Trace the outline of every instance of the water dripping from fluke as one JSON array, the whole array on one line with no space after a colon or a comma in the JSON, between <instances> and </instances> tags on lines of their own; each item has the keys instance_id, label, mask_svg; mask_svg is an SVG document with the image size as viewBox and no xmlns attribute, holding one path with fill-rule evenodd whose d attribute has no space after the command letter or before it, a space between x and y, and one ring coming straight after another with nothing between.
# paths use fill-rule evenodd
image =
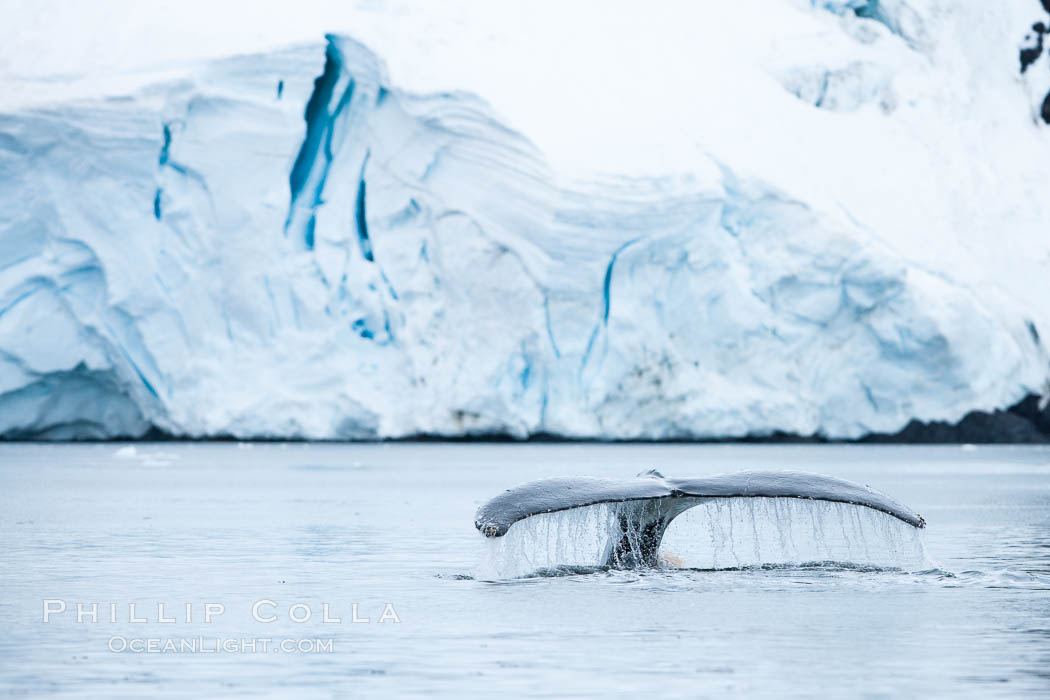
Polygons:
<instances>
[{"instance_id":1,"label":"water dripping from fluke","mask_svg":"<svg viewBox=\"0 0 1050 700\"><path fill-rule=\"evenodd\" d=\"M479 508L474 524L485 537L481 560L473 576L482 580L575 575L613 570L765 571L787 567L871 571L919 571L933 568L924 550L921 532L926 522L912 510L873 489L836 478L799 472L751 471L700 478L670 479L651 471L632 479L600 479L589 477L564 477L528 483L506 491Z\"/></svg>"}]
</instances>

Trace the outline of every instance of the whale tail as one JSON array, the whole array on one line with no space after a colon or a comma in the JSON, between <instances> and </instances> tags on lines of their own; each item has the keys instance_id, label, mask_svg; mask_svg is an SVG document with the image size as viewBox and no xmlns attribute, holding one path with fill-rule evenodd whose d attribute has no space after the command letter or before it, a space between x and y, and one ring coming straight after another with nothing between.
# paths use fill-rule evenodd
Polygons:
<instances>
[{"instance_id":1,"label":"whale tail","mask_svg":"<svg viewBox=\"0 0 1050 700\"><path fill-rule=\"evenodd\" d=\"M671 521L689 509L715 499L738 498L790 498L850 504L879 511L919 529L926 526L923 518L893 499L868 487L833 477L794 471L751 471L696 478L668 479L654 469L631 479L605 479L590 477L561 477L531 482L508 490L483 505L477 512L474 525L487 537L502 537L517 522L532 516L599 504L610 504L617 526L611 534L602 557L603 565L615 568L652 567L658 565L660 544Z\"/></svg>"}]
</instances>

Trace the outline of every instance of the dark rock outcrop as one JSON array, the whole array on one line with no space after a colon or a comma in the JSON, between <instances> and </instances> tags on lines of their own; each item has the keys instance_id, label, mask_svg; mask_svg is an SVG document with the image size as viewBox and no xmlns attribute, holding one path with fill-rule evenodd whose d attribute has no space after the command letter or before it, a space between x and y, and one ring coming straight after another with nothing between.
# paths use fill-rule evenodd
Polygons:
<instances>
[{"instance_id":1,"label":"dark rock outcrop","mask_svg":"<svg viewBox=\"0 0 1050 700\"><path fill-rule=\"evenodd\" d=\"M873 434L862 438L861 442L890 443L996 443L1035 444L1050 443L1050 405L1041 402L1040 397L1031 394L1007 410L996 410L992 412L972 411L955 424L940 421L924 422L914 420L896 434Z\"/></svg>"}]
</instances>

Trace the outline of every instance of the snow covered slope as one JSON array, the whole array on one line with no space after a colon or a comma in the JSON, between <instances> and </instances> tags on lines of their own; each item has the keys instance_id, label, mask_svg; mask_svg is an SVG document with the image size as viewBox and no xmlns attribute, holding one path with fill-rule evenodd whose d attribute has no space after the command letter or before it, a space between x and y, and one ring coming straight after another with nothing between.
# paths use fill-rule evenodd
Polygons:
<instances>
[{"instance_id":1,"label":"snow covered slope","mask_svg":"<svg viewBox=\"0 0 1050 700\"><path fill-rule=\"evenodd\" d=\"M912 419L956 421L970 410L1004 407L1050 386L1050 129L1039 116L1050 58L1041 54L1021 74L1018 53L1045 12L1035 0L988 4L953 0L755 0L748 3L575 12L541 4L526 17L493 16L489 5L448 5L440 21L402 10L355 9L353 34L302 47L121 72L9 81L0 119L0 436L57 438L141 435L151 427L186 436L350 438L494 432L616 438L723 437L787 432L845 438L899 430Z\"/></svg>"}]
</instances>

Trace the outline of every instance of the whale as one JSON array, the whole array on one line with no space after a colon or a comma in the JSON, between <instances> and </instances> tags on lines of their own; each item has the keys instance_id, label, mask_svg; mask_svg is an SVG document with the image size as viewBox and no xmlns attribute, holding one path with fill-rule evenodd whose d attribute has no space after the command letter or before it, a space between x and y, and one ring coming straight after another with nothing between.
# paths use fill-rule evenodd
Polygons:
<instances>
[{"instance_id":1,"label":"whale","mask_svg":"<svg viewBox=\"0 0 1050 700\"><path fill-rule=\"evenodd\" d=\"M873 509L920 529L927 525L923 517L892 498L867 486L830 476L798 471L756 470L689 478L669 478L655 470L648 470L632 478L602 478L586 476L555 477L530 482L508 489L481 506L475 515L475 527L487 538L503 537L515 523L533 516L600 504L613 504L616 526L610 535L602 558L604 567L623 569L658 566L660 544L671 521L689 509L715 499L742 498L788 498L848 504Z\"/></svg>"}]
</instances>

